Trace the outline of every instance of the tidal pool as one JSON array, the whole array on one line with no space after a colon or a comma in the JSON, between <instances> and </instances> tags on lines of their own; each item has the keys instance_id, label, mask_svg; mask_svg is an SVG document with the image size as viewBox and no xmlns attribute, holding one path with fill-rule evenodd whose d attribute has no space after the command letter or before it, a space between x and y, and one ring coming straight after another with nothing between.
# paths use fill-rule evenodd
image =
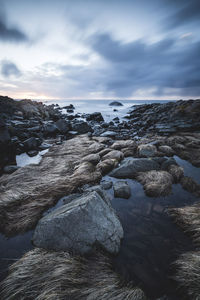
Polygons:
<instances>
[{"instance_id":1,"label":"tidal pool","mask_svg":"<svg viewBox=\"0 0 200 300\"><path fill-rule=\"evenodd\" d=\"M198 199L186 191L182 189L181 185L177 184L173 184L172 194L166 197L152 198L146 196L141 184L133 180L126 180L131 188L131 197L128 199L114 198L113 189L108 190L112 199L112 204L120 218L124 231L124 238L118 255L113 259L114 267L122 276L127 281L133 281L141 287L152 300L165 294L171 297L170 299L180 299L176 293L176 287L174 282L170 278L173 274L172 264L181 253L194 249L190 238L183 233L168 215L167 211L169 207L179 207L190 204L195 203ZM103 180L117 181L113 177L105 176Z\"/></svg>"}]
</instances>

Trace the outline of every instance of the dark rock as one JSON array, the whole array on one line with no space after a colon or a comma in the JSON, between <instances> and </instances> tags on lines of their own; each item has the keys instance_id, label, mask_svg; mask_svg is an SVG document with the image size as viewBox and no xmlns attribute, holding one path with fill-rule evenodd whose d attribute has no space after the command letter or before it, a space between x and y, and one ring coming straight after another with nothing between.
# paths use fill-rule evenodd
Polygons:
<instances>
[{"instance_id":1,"label":"dark rock","mask_svg":"<svg viewBox=\"0 0 200 300\"><path fill-rule=\"evenodd\" d=\"M33 240L34 245L47 249L59 251L61 250L68 251L72 251L75 253L85 254L86 253L91 252L92 248L99 245L109 252L112 253L118 253L120 246L120 241L123 236L123 230L119 220L111 206L107 204L97 192L88 192L69 203L59 208L48 214L39 221L34 233Z\"/></svg>"},{"instance_id":2,"label":"dark rock","mask_svg":"<svg viewBox=\"0 0 200 300\"><path fill-rule=\"evenodd\" d=\"M19 169L19 167L15 165L8 165L6 166L5 166L3 170L4 172L4 173L8 174L12 174L14 172Z\"/></svg>"},{"instance_id":3,"label":"dark rock","mask_svg":"<svg viewBox=\"0 0 200 300\"><path fill-rule=\"evenodd\" d=\"M70 113L74 113L74 110L72 109L67 109L67 112Z\"/></svg>"},{"instance_id":4,"label":"dark rock","mask_svg":"<svg viewBox=\"0 0 200 300\"><path fill-rule=\"evenodd\" d=\"M155 146L151 144L142 144L138 146L138 152L140 157L151 157L156 156L157 152L157 150L156 146Z\"/></svg>"},{"instance_id":5,"label":"dark rock","mask_svg":"<svg viewBox=\"0 0 200 300\"><path fill-rule=\"evenodd\" d=\"M168 170L168 168L172 165L177 165L176 160L174 158L170 158L166 160L161 164L161 169L164 170Z\"/></svg>"},{"instance_id":6,"label":"dark rock","mask_svg":"<svg viewBox=\"0 0 200 300\"><path fill-rule=\"evenodd\" d=\"M124 105L120 102L118 101L114 101L108 104L111 106L122 106Z\"/></svg>"},{"instance_id":7,"label":"dark rock","mask_svg":"<svg viewBox=\"0 0 200 300\"><path fill-rule=\"evenodd\" d=\"M73 104L69 104L71 105L64 106L63 109L70 109L74 110L75 108Z\"/></svg>"},{"instance_id":8,"label":"dark rock","mask_svg":"<svg viewBox=\"0 0 200 300\"><path fill-rule=\"evenodd\" d=\"M106 190L111 188L113 184L112 181L108 181L104 180L103 181L102 180L100 184L102 188Z\"/></svg>"},{"instance_id":9,"label":"dark rock","mask_svg":"<svg viewBox=\"0 0 200 300\"><path fill-rule=\"evenodd\" d=\"M38 147L40 151L41 150L45 150L51 147L52 145L47 143L43 143Z\"/></svg>"},{"instance_id":10,"label":"dark rock","mask_svg":"<svg viewBox=\"0 0 200 300\"><path fill-rule=\"evenodd\" d=\"M128 199L131 195L131 191L129 186L127 182L125 181L116 181L115 183L114 181L113 187L114 191L114 195L115 197Z\"/></svg>"},{"instance_id":11,"label":"dark rock","mask_svg":"<svg viewBox=\"0 0 200 300\"><path fill-rule=\"evenodd\" d=\"M38 153L38 151L36 150L30 150L32 151L28 151L27 154L31 157L33 157L37 155Z\"/></svg>"},{"instance_id":12,"label":"dark rock","mask_svg":"<svg viewBox=\"0 0 200 300\"><path fill-rule=\"evenodd\" d=\"M34 137L32 137L28 139L23 142L24 147L25 151L33 150L37 149L40 143L38 139Z\"/></svg>"},{"instance_id":13,"label":"dark rock","mask_svg":"<svg viewBox=\"0 0 200 300\"><path fill-rule=\"evenodd\" d=\"M145 172L153 170L158 170L160 169L160 165L155 161L147 158L143 158L139 159L129 158L130 159L125 159L122 161L120 166L112 171L110 174L110 176L118 178L135 178L138 174L140 172Z\"/></svg>"},{"instance_id":14,"label":"dark rock","mask_svg":"<svg viewBox=\"0 0 200 300\"><path fill-rule=\"evenodd\" d=\"M88 115L86 118L87 121L93 121L100 122L104 122L104 119L101 113L99 112L95 112L93 113Z\"/></svg>"},{"instance_id":15,"label":"dark rock","mask_svg":"<svg viewBox=\"0 0 200 300\"><path fill-rule=\"evenodd\" d=\"M117 132L111 131L106 131L99 136L104 137L115 137L117 134Z\"/></svg>"},{"instance_id":16,"label":"dark rock","mask_svg":"<svg viewBox=\"0 0 200 300\"><path fill-rule=\"evenodd\" d=\"M47 136L54 136L58 131L58 129L55 123L46 123L48 124L44 124L43 127L44 134Z\"/></svg>"},{"instance_id":17,"label":"dark rock","mask_svg":"<svg viewBox=\"0 0 200 300\"><path fill-rule=\"evenodd\" d=\"M55 124L57 128L59 131L60 132L64 134L68 132L71 128L70 123L63 119L59 119Z\"/></svg>"},{"instance_id":18,"label":"dark rock","mask_svg":"<svg viewBox=\"0 0 200 300\"><path fill-rule=\"evenodd\" d=\"M92 129L90 125L87 122L83 121L78 121L76 122L71 124L72 126L72 131L75 131L79 133L80 134L82 134L87 133L92 131Z\"/></svg>"}]
</instances>

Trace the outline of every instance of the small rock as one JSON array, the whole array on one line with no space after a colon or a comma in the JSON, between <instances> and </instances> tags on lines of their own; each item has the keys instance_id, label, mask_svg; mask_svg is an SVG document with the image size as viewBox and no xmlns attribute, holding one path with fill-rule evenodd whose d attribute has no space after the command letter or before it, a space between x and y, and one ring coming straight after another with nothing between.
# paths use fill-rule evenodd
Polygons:
<instances>
[{"instance_id":1,"label":"small rock","mask_svg":"<svg viewBox=\"0 0 200 300\"><path fill-rule=\"evenodd\" d=\"M39 144L40 144L38 139L34 137L32 137L28 139L23 142L24 147L25 151L34 150L38 148Z\"/></svg>"},{"instance_id":2,"label":"small rock","mask_svg":"<svg viewBox=\"0 0 200 300\"><path fill-rule=\"evenodd\" d=\"M115 137L117 134L117 132L111 131L106 131L99 136L104 137Z\"/></svg>"},{"instance_id":3,"label":"small rock","mask_svg":"<svg viewBox=\"0 0 200 300\"><path fill-rule=\"evenodd\" d=\"M175 153L175 152L171 147L166 145L161 145L163 146L159 146L158 150L169 156L173 156Z\"/></svg>"},{"instance_id":4,"label":"small rock","mask_svg":"<svg viewBox=\"0 0 200 300\"><path fill-rule=\"evenodd\" d=\"M93 113L88 115L86 118L87 121L92 121L90 120L94 121L99 122L104 122L104 119L101 113L99 112L95 112Z\"/></svg>"},{"instance_id":5,"label":"small rock","mask_svg":"<svg viewBox=\"0 0 200 300\"><path fill-rule=\"evenodd\" d=\"M114 192L114 196L119 198L123 198L128 199L131 195L131 191L129 186L127 182L125 181L116 181L113 185Z\"/></svg>"},{"instance_id":6,"label":"small rock","mask_svg":"<svg viewBox=\"0 0 200 300\"><path fill-rule=\"evenodd\" d=\"M133 159L135 158L130 158L128 159L124 159L121 163L121 165L110 173L110 176L118 178L135 178L138 174L138 172L145 172L153 170L158 170L160 169L160 165L155 161L147 158Z\"/></svg>"},{"instance_id":7,"label":"small rock","mask_svg":"<svg viewBox=\"0 0 200 300\"><path fill-rule=\"evenodd\" d=\"M99 154L91 154L89 155L84 157L83 160L84 161L86 161L92 163L93 165L97 165L99 163L100 159L100 158Z\"/></svg>"},{"instance_id":8,"label":"small rock","mask_svg":"<svg viewBox=\"0 0 200 300\"><path fill-rule=\"evenodd\" d=\"M5 172L3 173L10 174L14 172L20 168L21 167L19 167L15 165L9 165L5 166L3 170Z\"/></svg>"},{"instance_id":9,"label":"small rock","mask_svg":"<svg viewBox=\"0 0 200 300\"><path fill-rule=\"evenodd\" d=\"M59 131L60 132L64 134L68 132L70 129L70 123L63 119L59 119L55 124L57 128Z\"/></svg>"},{"instance_id":10,"label":"small rock","mask_svg":"<svg viewBox=\"0 0 200 300\"><path fill-rule=\"evenodd\" d=\"M92 131L92 129L90 125L88 125L88 123L84 121L78 121L74 123L72 123L72 130L78 132L80 134L88 133L88 132Z\"/></svg>"},{"instance_id":11,"label":"small rock","mask_svg":"<svg viewBox=\"0 0 200 300\"><path fill-rule=\"evenodd\" d=\"M101 185L103 189L107 190L111 188L113 184L112 181L108 181L102 180L104 181L101 181L100 185Z\"/></svg>"},{"instance_id":12,"label":"small rock","mask_svg":"<svg viewBox=\"0 0 200 300\"><path fill-rule=\"evenodd\" d=\"M138 148L138 152L140 157L151 157L156 156L157 150L156 146L155 146L151 144L141 144L143 145L139 145Z\"/></svg>"},{"instance_id":13,"label":"small rock","mask_svg":"<svg viewBox=\"0 0 200 300\"><path fill-rule=\"evenodd\" d=\"M36 150L30 150L32 151L28 151L27 154L31 157L33 157L37 155L38 153L38 151Z\"/></svg>"}]
</instances>

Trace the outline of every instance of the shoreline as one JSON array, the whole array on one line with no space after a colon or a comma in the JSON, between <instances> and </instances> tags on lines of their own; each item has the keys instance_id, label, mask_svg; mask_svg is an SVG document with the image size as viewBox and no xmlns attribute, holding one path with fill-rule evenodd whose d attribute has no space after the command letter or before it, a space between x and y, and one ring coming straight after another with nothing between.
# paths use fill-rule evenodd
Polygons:
<instances>
[{"instance_id":1,"label":"shoreline","mask_svg":"<svg viewBox=\"0 0 200 300\"><path fill-rule=\"evenodd\" d=\"M74 108L71 106L67 108L70 112L62 115L58 106L52 106L48 107L42 104L36 104L29 101L23 101L18 108L9 100L11 104L5 107L0 129L2 139L0 144L3 155L1 159L1 169L5 171L5 167L14 166L16 154L25 151L32 155L38 153L49 139L52 141L53 145L45 145L48 150L38 165L30 165L20 168L12 169L13 174L4 174L0 177L1 195L1 232L11 235L33 229L40 219L39 223L43 221L42 213L58 201L61 197L77 193L86 195L86 202L91 195L102 198L103 192L79 190L86 185L92 186L99 185L103 177L108 174L117 179L117 182L130 179L141 184L147 197L166 197L171 194L172 186L179 185L194 196L197 202L200 195L200 186L192 179L184 175L184 169L173 159L174 155L186 160L196 167L200 167L200 119L199 115L200 101L191 100L185 102L181 101L163 104L153 104L141 105L133 108L122 122L119 118L106 124L100 112L89 114L79 115L73 114ZM22 268L24 262L28 266L32 257L36 256L40 259L36 248L12 267L10 274L4 283L3 299L10 299L12 291L10 283L17 284L16 272ZM135 286L123 292L131 295L135 299L145 299L143 292ZM125 199L124 193L129 193L130 183L122 187L113 185L115 193L120 192ZM117 282L115 291L111 291L107 299L117 299L115 293L122 296L122 290L118 290L121 283ZM68 200L65 205L69 205L80 201L80 196L76 195L74 199ZM23 294L29 293L29 287L24 286ZM106 209L111 209L110 202L106 199ZM40 287L38 283L36 295L40 295ZM61 206L52 213L52 221L54 217L55 211L59 212ZM104 241L100 246L105 251ZM30 270L34 271L35 266L29 266ZM51 246L47 246L49 250L54 250ZM15 286L19 298L20 292ZM71 299L77 299L74 294ZM32 274L26 273L27 278ZM99 244L96 249L99 251ZM45 255L49 255L47 250ZM80 116L83 120L79 121Z\"/></svg>"}]
</instances>

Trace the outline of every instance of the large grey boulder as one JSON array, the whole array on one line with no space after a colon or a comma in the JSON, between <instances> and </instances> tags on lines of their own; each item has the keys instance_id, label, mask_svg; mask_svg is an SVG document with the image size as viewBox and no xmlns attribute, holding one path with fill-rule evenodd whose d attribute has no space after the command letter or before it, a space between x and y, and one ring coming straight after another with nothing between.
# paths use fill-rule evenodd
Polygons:
<instances>
[{"instance_id":1,"label":"large grey boulder","mask_svg":"<svg viewBox=\"0 0 200 300\"><path fill-rule=\"evenodd\" d=\"M144 172L154 170L158 170L160 169L160 165L154 160L146 158L140 158L138 159L131 158L127 159L124 159L119 167L113 170L110 174L110 176L117 178L135 178L139 172Z\"/></svg>"},{"instance_id":2,"label":"large grey boulder","mask_svg":"<svg viewBox=\"0 0 200 300\"><path fill-rule=\"evenodd\" d=\"M120 246L120 241L123 236L123 230L121 224L112 207L96 192L92 191L84 194L80 197L50 213L41 219L36 227L33 238L33 242L35 246L51 250L60 251L58 250L70 251L81 254L85 254L91 251L93 247L99 245L107 251L111 253L118 253Z\"/></svg>"}]
</instances>

